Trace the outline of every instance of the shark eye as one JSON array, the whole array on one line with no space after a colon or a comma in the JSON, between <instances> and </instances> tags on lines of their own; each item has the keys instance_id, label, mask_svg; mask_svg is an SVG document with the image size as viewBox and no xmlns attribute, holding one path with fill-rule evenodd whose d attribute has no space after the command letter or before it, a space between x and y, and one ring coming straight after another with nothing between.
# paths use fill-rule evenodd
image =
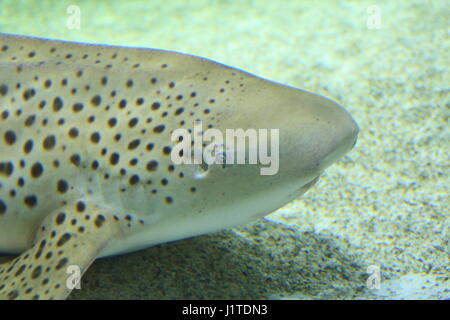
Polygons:
<instances>
[{"instance_id":1,"label":"shark eye","mask_svg":"<svg viewBox=\"0 0 450 320\"><path fill-rule=\"evenodd\" d=\"M187 167L188 175L189 175L196 179L202 179L208 176L209 170L210 172L210 167L206 161L202 158L200 159L196 159L195 154L195 150L191 148L191 158L190 156L191 161L187 163Z\"/></svg>"},{"instance_id":2,"label":"shark eye","mask_svg":"<svg viewBox=\"0 0 450 320\"><path fill-rule=\"evenodd\" d=\"M195 165L194 177L197 179L201 179L205 178L208 174L209 170L209 165L205 162L204 161L200 164Z\"/></svg>"},{"instance_id":3,"label":"shark eye","mask_svg":"<svg viewBox=\"0 0 450 320\"><path fill-rule=\"evenodd\" d=\"M227 162L227 151L220 151L220 152L216 154L217 162L215 162L223 167L221 168L225 168L230 166L232 164L228 163Z\"/></svg>"},{"instance_id":4,"label":"shark eye","mask_svg":"<svg viewBox=\"0 0 450 320\"><path fill-rule=\"evenodd\" d=\"M215 163L221 165L223 169L224 168L229 167L231 164L229 160L227 163L227 159L230 159L230 151L227 149L222 145L217 145L216 144L214 153Z\"/></svg>"},{"instance_id":5,"label":"shark eye","mask_svg":"<svg viewBox=\"0 0 450 320\"><path fill-rule=\"evenodd\" d=\"M218 150L215 155L216 163L222 165L222 167L225 167L226 163L226 152L222 150Z\"/></svg>"}]
</instances>

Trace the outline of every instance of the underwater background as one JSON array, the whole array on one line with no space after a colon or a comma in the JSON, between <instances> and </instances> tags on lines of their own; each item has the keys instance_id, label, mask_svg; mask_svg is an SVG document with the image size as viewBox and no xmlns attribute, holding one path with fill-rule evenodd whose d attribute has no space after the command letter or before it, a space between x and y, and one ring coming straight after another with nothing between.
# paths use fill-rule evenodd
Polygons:
<instances>
[{"instance_id":1,"label":"underwater background","mask_svg":"<svg viewBox=\"0 0 450 320\"><path fill-rule=\"evenodd\" d=\"M408 1L318 1L296 0L272 1L245 0L47 1L3 0L0 4L0 32L84 42L167 49L206 57L278 82L321 94L338 102L350 112L361 129L356 147L342 159L325 171L318 183L302 197L255 223L213 234L162 245L126 255L97 260L82 279L82 289L72 292L72 299L450 299L450 214L449 210L450 92L450 8L447 1L412 0ZM372 287L369 282L380 270L380 286Z\"/></svg>"}]
</instances>

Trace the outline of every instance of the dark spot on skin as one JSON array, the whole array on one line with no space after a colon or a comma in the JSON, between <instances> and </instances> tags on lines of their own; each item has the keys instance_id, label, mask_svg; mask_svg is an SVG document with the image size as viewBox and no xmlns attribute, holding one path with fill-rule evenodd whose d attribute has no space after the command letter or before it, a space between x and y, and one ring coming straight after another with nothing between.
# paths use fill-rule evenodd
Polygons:
<instances>
[{"instance_id":1,"label":"dark spot on skin","mask_svg":"<svg viewBox=\"0 0 450 320\"><path fill-rule=\"evenodd\" d=\"M33 271L31 275L31 278L34 279L38 278L41 275L42 271L42 266L37 266Z\"/></svg>"},{"instance_id":2,"label":"dark spot on skin","mask_svg":"<svg viewBox=\"0 0 450 320\"><path fill-rule=\"evenodd\" d=\"M66 214L64 212L60 212L62 213L59 213L56 219L56 224L59 225L63 224L66 218Z\"/></svg>"},{"instance_id":3,"label":"dark spot on skin","mask_svg":"<svg viewBox=\"0 0 450 320\"><path fill-rule=\"evenodd\" d=\"M62 109L63 105L63 100L59 97L55 97L53 101L53 110L56 112L60 111Z\"/></svg>"},{"instance_id":4,"label":"dark spot on skin","mask_svg":"<svg viewBox=\"0 0 450 320\"><path fill-rule=\"evenodd\" d=\"M139 146L140 142L140 139L136 139L132 141L131 141L128 146L128 149L131 150L135 149Z\"/></svg>"},{"instance_id":5,"label":"dark spot on skin","mask_svg":"<svg viewBox=\"0 0 450 320\"><path fill-rule=\"evenodd\" d=\"M55 267L56 270L60 270L61 269L68 263L68 259L66 258L62 258Z\"/></svg>"},{"instance_id":6,"label":"dark spot on skin","mask_svg":"<svg viewBox=\"0 0 450 320\"><path fill-rule=\"evenodd\" d=\"M158 166L158 162L154 160L152 160L147 163L147 167L146 165L148 171L156 171L156 170Z\"/></svg>"},{"instance_id":7,"label":"dark spot on skin","mask_svg":"<svg viewBox=\"0 0 450 320\"><path fill-rule=\"evenodd\" d=\"M27 89L23 94L23 96L24 100L28 100L35 96L36 91L34 90L36 89L30 88L32 89Z\"/></svg>"},{"instance_id":8,"label":"dark spot on skin","mask_svg":"<svg viewBox=\"0 0 450 320\"><path fill-rule=\"evenodd\" d=\"M54 148L56 141L56 139L54 135L50 135L46 137L43 142L43 146L45 150L50 150Z\"/></svg>"},{"instance_id":9,"label":"dark spot on skin","mask_svg":"<svg viewBox=\"0 0 450 320\"><path fill-rule=\"evenodd\" d=\"M140 180L138 175L133 175L130 179L129 181L130 185L134 185L138 183L139 181Z\"/></svg>"},{"instance_id":10,"label":"dark spot on skin","mask_svg":"<svg viewBox=\"0 0 450 320\"><path fill-rule=\"evenodd\" d=\"M117 153L115 152L111 154L110 159L110 163L111 165L115 165L119 162L120 158L120 155Z\"/></svg>"},{"instance_id":11,"label":"dark spot on skin","mask_svg":"<svg viewBox=\"0 0 450 320\"><path fill-rule=\"evenodd\" d=\"M77 154L73 154L70 158L71 163L75 165L76 166L78 166L80 163L81 159L79 155Z\"/></svg>"},{"instance_id":12,"label":"dark spot on skin","mask_svg":"<svg viewBox=\"0 0 450 320\"><path fill-rule=\"evenodd\" d=\"M163 154L168 155L170 155L171 151L171 147L169 146L165 146L163 149Z\"/></svg>"},{"instance_id":13,"label":"dark spot on skin","mask_svg":"<svg viewBox=\"0 0 450 320\"><path fill-rule=\"evenodd\" d=\"M100 214L100 216L99 214L95 220L95 224L98 228L102 227L103 223L104 225L105 220L106 220L104 216Z\"/></svg>"},{"instance_id":14,"label":"dark spot on skin","mask_svg":"<svg viewBox=\"0 0 450 320\"><path fill-rule=\"evenodd\" d=\"M17 298L19 295L19 294L18 290L13 290L8 293L8 298L9 300L13 300Z\"/></svg>"},{"instance_id":15,"label":"dark spot on skin","mask_svg":"<svg viewBox=\"0 0 450 320\"><path fill-rule=\"evenodd\" d=\"M17 277L22 274L25 269L26 269L26 265L24 264L20 266L20 267L15 274L15 277Z\"/></svg>"},{"instance_id":16,"label":"dark spot on skin","mask_svg":"<svg viewBox=\"0 0 450 320\"><path fill-rule=\"evenodd\" d=\"M26 119L25 124L25 126L29 127L33 125L35 121L36 117L35 115L31 115Z\"/></svg>"},{"instance_id":17,"label":"dark spot on skin","mask_svg":"<svg viewBox=\"0 0 450 320\"><path fill-rule=\"evenodd\" d=\"M153 111L154 110L158 110L160 107L161 106L159 102L154 102L151 107Z\"/></svg>"},{"instance_id":18,"label":"dark spot on skin","mask_svg":"<svg viewBox=\"0 0 450 320\"><path fill-rule=\"evenodd\" d=\"M59 247L63 246L66 243L71 239L71 234L66 232L66 233L63 234L59 239L56 244Z\"/></svg>"},{"instance_id":19,"label":"dark spot on skin","mask_svg":"<svg viewBox=\"0 0 450 320\"><path fill-rule=\"evenodd\" d=\"M101 97L99 95L95 95L91 100L92 104L95 106L99 106L101 103Z\"/></svg>"},{"instance_id":20,"label":"dark spot on skin","mask_svg":"<svg viewBox=\"0 0 450 320\"><path fill-rule=\"evenodd\" d=\"M41 163L40 162L36 162L31 168L31 174L33 178L37 178L41 176L44 170L44 169Z\"/></svg>"},{"instance_id":21,"label":"dark spot on skin","mask_svg":"<svg viewBox=\"0 0 450 320\"><path fill-rule=\"evenodd\" d=\"M1 115L1 117L4 121L5 120L9 117L9 112L8 110L4 110Z\"/></svg>"},{"instance_id":22,"label":"dark spot on skin","mask_svg":"<svg viewBox=\"0 0 450 320\"><path fill-rule=\"evenodd\" d=\"M108 124L110 128L114 127L117 123L117 119L115 118L111 118L108 120Z\"/></svg>"},{"instance_id":23,"label":"dark spot on skin","mask_svg":"<svg viewBox=\"0 0 450 320\"><path fill-rule=\"evenodd\" d=\"M101 137L99 133L97 132L95 132L91 134L91 138L90 139L93 143L97 143L99 142Z\"/></svg>"},{"instance_id":24,"label":"dark spot on skin","mask_svg":"<svg viewBox=\"0 0 450 320\"><path fill-rule=\"evenodd\" d=\"M30 208L32 208L36 206L38 201L36 196L34 195L29 195L24 198L24 203Z\"/></svg>"},{"instance_id":25,"label":"dark spot on skin","mask_svg":"<svg viewBox=\"0 0 450 320\"><path fill-rule=\"evenodd\" d=\"M14 144L16 140L16 136L15 132L11 130L7 130L4 135L5 142L9 145L13 145Z\"/></svg>"},{"instance_id":26,"label":"dark spot on skin","mask_svg":"<svg viewBox=\"0 0 450 320\"><path fill-rule=\"evenodd\" d=\"M5 84L1 84L3 85L0 85L0 95L5 96L6 96L8 92L8 88Z\"/></svg>"},{"instance_id":27,"label":"dark spot on skin","mask_svg":"<svg viewBox=\"0 0 450 320\"><path fill-rule=\"evenodd\" d=\"M10 161L6 162L0 162L0 174L2 174L6 176L11 176L14 170L14 166L12 162Z\"/></svg>"},{"instance_id":28,"label":"dark spot on skin","mask_svg":"<svg viewBox=\"0 0 450 320\"><path fill-rule=\"evenodd\" d=\"M82 110L83 110L84 105L81 103L75 103L72 108L75 113L77 113L81 111Z\"/></svg>"},{"instance_id":29,"label":"dark spot on skin","mask_svg":"<svg viewBox=\"0 0 450 320\"><path fill-rule=\"evenodd\" d=\"M132 128L136 126L138 122L138 118L134 117L136 118L132 118L129 122L129 124L128 124L130 128Z\"/></svg>"},{"instance_id":30,"label":"dark spot on skin","mask_svg":"<svg viewBox=\"0 0 450 320\"><path fill-rule=\"evenodd\" d=\"M148 151L152 151L154 148L154 143L148 143L146 147L147 152Z\"/></svg>"},{"instance_id":31,"label":"dark spot on skin","mask_svg":"<svg viewBox=\"0 0 450 320\"><path fill-rule=\"evenodd\" d=\"M74 127L70 129L68 134L70 135L68 136L74 139L77 138L79 133L77 128Z\"/></svg>"},{"instance_id":32,"label":"dark spot on skin","mask_svg":"<svg viewBox=\"0 0 450 320\"><path fill-rule=\"evenodd\" d=\"M1 198L0 200L0 215L4 215L6 213L7 209L7 207L5 203Z\"/></svg>"},{"instance_id":33,"label":"dark spot on skin","mask_svg":"<svg viewBox=\"0 0 450 320\"><path fill-rule=\"evenodd\" d=\"M30 153L32 151L33 147L33 140L28 140L24 145L23 149L26 154Z\"/></svg>"},{"instance_id":34,"label":"dark spot on skin","mask_svg":"<svg viewBox=\"0 0 450 320\"><path fill-rule=\"evenodd\" d=\"M17 182L18 186L23 187L25 183L25 179L24 181L23 177L20 177Z\"/></svg>"},{"instance_id":35,"label":"dark spot on skin","mask_svg":"<svg viewBox=\"0 0 450 320\"><path fill-rule=\"evenodd\" d=\"M94 170L98 169L99 165L98 161L96 160L94 160L91 165L91 168Z\"/></svg>"},{"instance_id":36,"label":"dark spot on skin","mask_svg":"<svg viewBox=\"0 0 450 320\"><path fill-rule=\"evenodd\" d=\"M152 130L156 133L160 133L164 131L165 127L164 125L159 125L157 126Z\"/></svg>"},{"instance_id":37,"label":"dark spot on skin","mask_svg":"<svg viewBox=\"0 0 450 320\"><path fill-rule=\"evenodd\" d=\"M78 201L77 204L76 208L79 213L80 211L80 213L85 211L86 207L85 203L82 201Z\"/></svg>"},{"instance_id":38,"label":"dark spot on skin","mask_svg":"<svg viewBox=\"0 0 450 320\"><path fill-rule=\"evenodd\" d=\"M167 204L172 204L173 202L173 198L171 197L166 197L165 200Z\"/></svg>"},{"instance_id":39,"label":"dark spot on skin","mask_svg":"<svg viewBox=\"0 0 450 320\"><path fill-rule=\"evenodd\" d=\"M68 188L68 184L64 179L63 181L62 179L57 182L57 189L59 193L63 193L67 192Z\"/></svg>"},{"instance_id":40,"label":"dark spot on skin","mask_svg":"<svg viewBox=\"0 0 450 320\"><path fill-rule=\"evenodd\" d=\"M127 103L128 102L124 99L122 99L119 103L119 107L120 109L124 109L126 107Z\"/></svg>"},{"instance_id":41,"label":"dark spot on skin","mask_svg":"<svg viewBox=\"0 0 450 320\"><path fill-rule=\"evenodd\" d=\"M39 245L38 251L37 251L35 256L34 257L35 259L39 259L41 256L46 244L47 244L47 242L44 238L44 241L43 239Z\"/></svg>"}]
</instances>

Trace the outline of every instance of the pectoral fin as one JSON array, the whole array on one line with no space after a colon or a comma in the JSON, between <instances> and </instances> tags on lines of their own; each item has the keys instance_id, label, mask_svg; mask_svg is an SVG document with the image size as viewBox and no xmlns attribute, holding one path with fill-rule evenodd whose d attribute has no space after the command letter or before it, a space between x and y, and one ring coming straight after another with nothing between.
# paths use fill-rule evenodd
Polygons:
<instances>
[{"instance_id":1,"label":"pectoral fin","mask_svg":"<svg viewBox=\"0 0 450 320\"><path fill-rule=\"evenodd\" d=\"M120 237L121 233L119 224L113 217L110 209L98 205L89 201L80 200L74 203L68 204L46 217L37 231L34 245L12 261L0 266L0 299L65 299L73 288L67 280L72 276L68 273L68 267L80 269L80 277L111 239Z\"/></svg>"}]
</instances>

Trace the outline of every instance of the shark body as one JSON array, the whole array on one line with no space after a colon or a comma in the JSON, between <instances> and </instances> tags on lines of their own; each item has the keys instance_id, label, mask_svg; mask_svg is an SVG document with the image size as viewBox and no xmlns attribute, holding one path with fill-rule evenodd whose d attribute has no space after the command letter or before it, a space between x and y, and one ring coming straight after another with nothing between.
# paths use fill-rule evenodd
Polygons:
<instances>
[{"instance_id":1,"label":"shark body","mask_svg":"<svg viewBox=\"0 0 450 320\"><path fill-rule=\"evenodd\" d=\"M0 39L0 252L20 254L16 259L0 266L0 299L64 299L71 291L66 284L68 266L79 266L82 274L95 258L138 250L152 245L207 233L255 220L268 214L301 195L314 184L323 170L350 150L356 142L358 127L347 112L331 100L305 91L281 85L203 58L168 51L87 44L1 34ZM174 164L170 155L177 142L172 139L173 132L181 127L191 131L194 121L201 121L204 128L224 131L229 128L279 129L279 171L273 175L260 175L261 164L232 165Z\"/></svg>"}]
</instances>

